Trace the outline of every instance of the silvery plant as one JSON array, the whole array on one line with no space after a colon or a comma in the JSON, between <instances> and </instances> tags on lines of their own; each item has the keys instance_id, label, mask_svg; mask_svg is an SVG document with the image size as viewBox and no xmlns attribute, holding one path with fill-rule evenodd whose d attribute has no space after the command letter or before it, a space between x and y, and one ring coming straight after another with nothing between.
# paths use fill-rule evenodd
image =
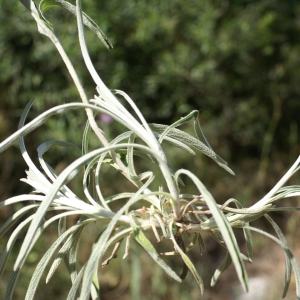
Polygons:
<instances>
[{"instance_id":1,"label":"silvery plant","mask_svg":"<svg viewBox=\"0 0 300 300\"><path fill-rule=\"evenodd\" d=\"M0 144L1 153L17 141L24 159L28 166L27 179L21 179L33 188L31 193L12 197L0 203L0 208L21 202L27 204L12 215L0 228L1 237L12 227L15 228L8 241L0 260L0 270L2 274L15 242L19 235L26 230L26 234L7 284L5 299L13 299L13 293L20 273L28 256L34 247L36 242L50 224L58 223L58 237L40 260L31 278L25 299L29 300L34 299L36 290L42 275L51 261L52 265L46 280L48 281L62 261L66 266L72 283L67 299L100 299L100 293L98 267L106 264L116 256L121 244L125 244L125 257L130 251L130 244L137 242L166 273L178 282L183 282L189 270L199 286L199 296L204 293L203 282L189 256L189 252L196 244L205 250L205 244L201 234L206 231L227 251L223 263L217 268L211 280L211 286L215 285L221 274L233 265L243 289L248 291L247 274L244 262L252 262L252 231L257 232L271 239L280 245L285 255L285 280L283 297L287 294L293 270L296 284L296 297L300 300L300 268L287 243L282 231L269 215L271 211L298 210L294 207L284 207L276 208L276 201L289 197L300 196L300 186L284 186L288 179L300 169L300 157L267 195L248 208L244 208L238 200L230 199L221 205L217 203L198 177L187 169L171 170L162 144L172 147L178 147L195 156L194 150L198 150L208 156L229 173L234 174L224 160L216 154L204 136L199 123L197 110L192 112L171 125L151 124L147 122L135 103L125 92L118 90L111 90L104 84L90 59L84 35L84 26L93 31L107 47L111 49L111 44L95 22L82 12L80 0L76 0L76 6L64 0L42 0L38 6L31 0L21 0L22 4L27 8L36 22L40 33L50 38L63 60L72 78L81 98L82 102L62 104L47 110L26 124L26 118L34 101L30 101L24 110L17 131ZM55 145L70 147L75 146L67 142L54 140L43 143L37 149L39 166L35 165L28 154L24 142L23 137L47 121L51 116L63 114L71 109L85 109L87 117L87 125L83 130L82 155L57 175L54 170L44 159L45 152ZM60 6L76 16L77 20L80 47L86 67L93 79L97 93L93 99L88 99L71 62L55 34L51 23L42 14L53 6ZM104 197L101 190L100 171L105 163L115 168L135 187L135 192L124 192ZM83 266L78 263L79 243L86 227L89 223L96 223L105 228L94 240L94 244L87 260ZM181 274L177 274L163 259L162 255L145 235L147 231L151 232L158 242L171 241L173 245L171 251L164 254L181 256L184 266ZM127 130L109 142L95 120L95 115L100 113L106 115L124 126ZM135 165L135 157L152 162L165 182L155 187L152 183L155 177L152 169L138 175ZM84 170L82 187L86 196L82 199L66 186L81 170ZM275 230L276 236L251 226L251 222L262 217L266 218ZM241 253L232 228L238 228L243 231L247 247L246 253ZM197 195L180 193L183 177L189 180L198 190ZM195 137L177 128L179 126L188 122L194 122ZM103 147L95 150L89 150L89 141L91 134L99 139ZM68 216L80 216L75 224L68 227L66 221ZM119 201L119 210L115 211L111 206ZM49 211L57 211L55 215L47 216ZM104 261L104 255L110 254L109 258ZM111 253L107 253L107 249L113 249ZM185 245L187 238L191 242Z\"/></svg>"}]
</instances>

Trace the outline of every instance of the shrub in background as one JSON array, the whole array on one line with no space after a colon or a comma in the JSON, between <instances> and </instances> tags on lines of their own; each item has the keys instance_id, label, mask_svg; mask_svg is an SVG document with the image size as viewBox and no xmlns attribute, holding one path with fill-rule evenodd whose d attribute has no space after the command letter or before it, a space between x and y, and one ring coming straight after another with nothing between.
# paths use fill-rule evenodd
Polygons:
<instances>
[{"instance_id":1,"label":"shrub in background","mask_svg":"<svg viewBox=\"0 0 300 300\"><path fill-rule=\"evenodd\" d=\"M228 251L224 261L215 272L211 281L213 286L222 273L233 263L243 288L247 290L247 275L244 262L252 262L252 231L258 232L277 242L284 250L286 262L285 284L283 296L285 296L289 287L292 269L296 277L297 299L300 299L300 269L279 227L267 213L273 211L299 210L295 207L284 207L276 208L274 202L283 198L300 196L300 186L283 186L286 182L300 167L300 157L267 195L248 208L244 208L238 200L230 199L221 205L217 203L198 177L188 170L180 169L176 171L171 170L162 144L183 149L193 155L197 149L208 156L229 173L234 174L225 161L215 153L206 139L201 129L198 118L198 112L194 111L170 125L152 124L148 123L134 102L125 92L118 90L109 90L98 75L89 56L85 40L83 24L93 31L109 50L112 46L101 30L81 9L81 2L77 0L76 7L64 0L43 0L37 8L33 1L21 0L31 13L36 22L40 33L50 38L64 61L82 100L82 103L70 103L59 105L47 110L25 125L26 118L34 100L29 102L22 115L19 125L19 130L0 144L0 151L4 151L18 139L22 155L29 168L25 182L34 188L33 193L16 196L1 202L0 207L22 202L29 203L12 215L0 228L1 235L17 223L21 217L26 216L25 220L18 224L9 239L0 261L0 271L4 270L6 261L19 234L29 225L26 235L7 286L5 299L11 299L18 277L27 257L44 230L53 222L58 221L58 237L39 262L31 279L25 299L33 299L40 279L51 258L56 254L46 280L50 279L61 262L66 264L72 283L67 299L100 299L100 293L98 268L99 264L105 265L116 256L122 242L126 244L124 257L130 252L130 243L136 241L170 277L181 282L191 271L203 294L203 282L187 253L198 243L202 250L206 247L200 234L207 230L215 240ZM43 172L33 162L27 152L23 137L47 121L51 117L73 109L85 109L87 116L87 124L83 131L82 148L82 155L67 167L58 175L44 159L44 153L54 146L77 147L67 142L56 140L45 142L38 147L38 161ZM42 14L53 6L61 6L77 16L80 48L87 68L95 83L97 92L93 99L88 99L75 70L54 32L52 24ZM116 169L136 188L135 192L126 191L108 196L103 196L101 182L102 171L104 163ZM87 225L95 222L106 228L97 235L87 262L82 267L78 262L79 242ZM96 123L95 116L100 114L107 116L123 126L126 130L111 141L107 140L106 136ZM144 234L150 230L161 244L166 239L172 240L173 248L169 252L159 254L154 246ZM84 200L77 195L66 185L84 168L83 182ZM182 258L184 265L180 275L170 268L161 257L163 255L178 255ZM250 225L250 222L264 216L274 228L277 237ZM232 228L239 228L244 232L247 248L247 254L241 253ZM135 165L136 158L152 162L153 168L139 173ZM182 193L184 176L191 181L198 191L197 196L188 192ZM194 124L195 137L177 128L191 120ZM89 150L89 140L96 136L104 147L93 150ZM67 227L67 216L80 215L79 220L73 225ZM102 259L110 246L113 246L112 254L107 260ZM49 211L56 211L55 216L47 217ZM154 181L155 175L162 181L159 185ZM115 209L115 202L119 202L118 209Z\"/></svg>"}]
</instances>

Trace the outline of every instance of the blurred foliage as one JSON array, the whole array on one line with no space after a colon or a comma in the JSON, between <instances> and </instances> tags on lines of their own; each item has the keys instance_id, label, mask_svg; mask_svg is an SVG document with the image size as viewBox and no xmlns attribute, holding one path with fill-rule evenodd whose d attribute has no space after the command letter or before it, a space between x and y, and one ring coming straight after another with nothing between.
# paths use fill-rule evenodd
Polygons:
<instances>
[{"instance_id":1,"label":"blurred foliage","mask_svg":"<svg viewBox=\"0 0 300 300\"><path fill-rule=\"evenodd\" d=\"M124 90L132 97L149 122L169 124L194 109L200 110L200 119L204 132L212 146L237 174L236 178L231 178L203 156L192 157L180 152L169 151L169 160L175 169L183 167L195 172L217 199L222 196L222 201L229 197L237 197L243 204L258 199L283 173L299 154L300 72L300 2L294 0L226 1L218 0L208 1L186 0L160 1L130 0L122 2L113 0L94 1L84 0L83 10L91 16L113 43L114 49L108 52L91 32L87 32L87 42L95 66L108 87ZM36 24L24 7L17 1L4 0L1 4L0 27L0 140L4 139L16 130L22 110L31 98L37 97L29 118L33 118L39 113L58 104L81 100L63 63L50 41L37 32ZM79 146L86 117L83 111L69 111L63 118L55 117L24 140L35 158L35 148L45 140L54 139L66 140ZM95 92L95 86L85 69L78 47L75 17L59 9L53 9L46 17L53 22L56 33L70 56L90 98ZM19 183L19 179L24 176L25 166L16 146L1 155L0 188L1 200L23 191L25 185ZM74 151L60 150L52 164L61 168L79 154ZM120 184L108 173L103 180L107 180L109 192L120 189ZM108 137L112 137L123 128L105 124ZM203 267L207 267L216 253L213 246ZM6 219L10 212L1 211L0 222ZM290 215L279 215L283 224ZM157 297L161 297L163 291L157 290ZM150 283L155 286L155 280L147 278ZM133 292L138 293L138 288L131 286ZM101 146L95 142L94 148Z\"/></svg>"}]
</instances>

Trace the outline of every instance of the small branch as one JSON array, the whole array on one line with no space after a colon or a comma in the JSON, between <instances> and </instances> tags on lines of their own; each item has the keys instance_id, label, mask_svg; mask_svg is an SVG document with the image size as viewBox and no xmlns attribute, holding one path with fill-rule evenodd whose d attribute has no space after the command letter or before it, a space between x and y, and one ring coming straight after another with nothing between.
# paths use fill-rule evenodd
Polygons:
<instances>
[{"instance_id":1,"label":"small branch","mask_svg":"<svg viewBox=\"0 0 300 300\"><path fill-rule=\"evenodd\" d=\"M103 267L104 267L109 264L110 260L111 260L118 257L117 253L120 247L121 243L123 240L122 238L120 241L116 243L114 248L110 257L105 260L101 265Z\"/></svg>"}]
</instances>

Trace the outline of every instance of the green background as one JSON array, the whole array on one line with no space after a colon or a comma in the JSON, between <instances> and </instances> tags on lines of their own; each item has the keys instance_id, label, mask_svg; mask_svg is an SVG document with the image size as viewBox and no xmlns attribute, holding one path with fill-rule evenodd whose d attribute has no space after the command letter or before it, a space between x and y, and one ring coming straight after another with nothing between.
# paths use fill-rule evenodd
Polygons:
<instances>
[{"instance_id":1,"label":"green background","mask_svg":"<svg viewBox=\"0 0 300 300\"><path fill-rule=\"evenodd\" d=\"M179 0L167 1L109 0L99 1L85 0L82 8L103 30L115 47L109 52L92 32L86 31L89 50L97 71L109 88L123 90L130 95L149 122L170 124L195 109L200 111L200 121L205 135L215 151L227 161L236 174L233 178L204 155L191 156L179 150L166 149L171 169L188 168L200 178L220 204L232 196L247 206L260 199L281 177L299 155L300 97L300 2L291 0L231 1ZM79 95L61 59L50 40L38 33L36 24L28 11L18 1L1 0L0 25L0 140L3 140L16 130L23 109L30 98L37 97L28 119L56 105L69 102L80 102ZM129 258L111 262L102 275L102 299L200 299L199 291L191 275L180 285L168 278L137 245L132 245ZM67 140L80 147L86 116L84 111L70 111L62 117L54 117L24 140L30 153L35 160L38 144L53 139ZM205 299L231 299L237 284L233 268L229 270L215 288L210 289L209 282L214 270L226 253L206 235L207 251L201 254L197 248L191 255L206 286ZM84 66L78 46L76 20L69 12L56 8L45 13L71 59L90 98L96 93L94 84ZM29 187L19 181L25 174L25 165L16 144L1 154L0 183L0 200L29 191ZM269 259L279 260L284 254L263 239L255 235L254 265L249 266L250 277L263 274L273 279L268 284L282 293L284 270L281 264L277 273ZM57 229L53 226L39 242L25 267L17 287L15 299L23 299L30 275L42 254L55 238ZM64 299L71 283L63 266L48 285L41 284L35 299ZM299 217L296 213L278 213L273 216L286 232L293 249L297 248ZM72 149L52 150L46 160L59 172L80 154ZM107 195L132 188L115 172L108 169L102 179ZM104 124L99 122L109 140L124 129L117 124ZM6 280L23 237L21 235L17 242L6 272L0 283L0 291L5 290ZM83 241L80 261L84 262L93 240ZM18 206L0 210L0 224L4 222ZM177 257L168 257L167 262L180 272L181 262ZM298 206L299 198L283 202L285 206ZM9 235L1 239L0 249L2 253ZM83 194L75 182L73 187L79 195ZM242 250L244 246L241 234L237 232ZM267 224L262 221L257 225L268 230ZM291 184L300 183L296 176L291 180ZM93 147L100 147L96 139L91 143ZM192 124L183 128L192 133ZM292 290L288 295L294 299Z\"/></svg>"}]
</instances>

